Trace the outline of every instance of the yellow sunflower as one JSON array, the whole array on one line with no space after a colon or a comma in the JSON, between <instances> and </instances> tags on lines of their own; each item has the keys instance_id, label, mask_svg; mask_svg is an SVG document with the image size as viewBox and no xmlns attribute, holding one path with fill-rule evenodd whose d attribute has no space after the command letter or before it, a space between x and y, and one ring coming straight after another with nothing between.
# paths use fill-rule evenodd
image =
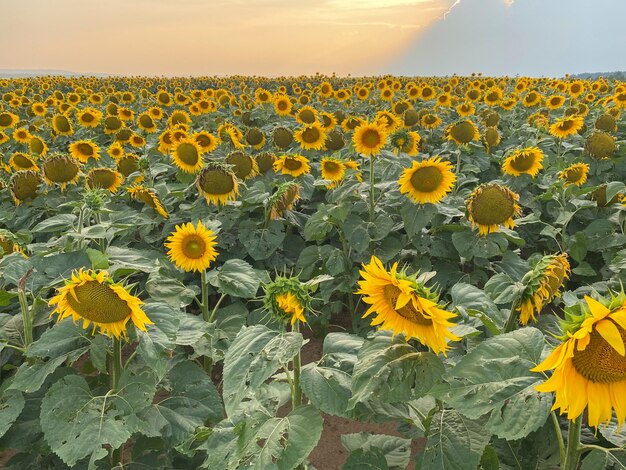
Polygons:
<instances>
[{"instance_id":1,"label":"yellow sunflower","mask_svg":"<svg viewBox=\"0 0 626 470\"><path fill-rule=\"evenodd\" d=\"M208 204L223 205L230 201L235 201L239 191L237 178L232 172L218 164L214 163L210 163L200 172L196 180L196 186L201 195L205 198Z\"/></svg>"},{"instance_id":2,"label":"yellow sunflower","mask_svg":"<svg viewBox=\"0 0 626 470\"><path fill-rule=\"evenodd\" d=\"M193 271L200 272L208 269L210 265L217 257L218 253L215 249L217 238L212 230L208 229L199 221L196 227L191 223L176 225L175 230L166 240L165 245L168 249L168 258L180 268L187 272Z\"/></svg>"},{"instance_id":3,"label":"yellow sunflower","mask_svg":"<svg viewBox=\"0 0 626 470\"><path fill-rule=\"evenodd\" d=\"M45 156L48 151L48 147L46 143L43 139L38 136L33 136L29 142L29 148L31 153L36 155ZM1 134L0 136L0 144L2 143Z\"/></svg>"},{"instance_id":4,"label":"yellow sunflower","mask_svg":"<svg viewBox=\"0 0 626 470\"><path fill-rule=\"evenodd\" d=\"M361 154L367 156L374 156L379 154L386 143L388 138L387 133L381 124L368 123L364 123L356 127L353 134L352 139L356 151Z\"/></svg>"},{"instance_id":5,"label":"yellow sunflower","mask_svg":"<svg viewBox=\"0 0 626 470\"><path fill-rule=\"evenodd\" d=\"M74 133L73 128L70 121L66 115L62 114L55 114L52 120L52 127L54 131L57 135L70 135Z\"/></svg>"},{"instance_id":6,"label":"yellow sunflower","mask_svg":"<svg viewBox=\"0 0 626 470\"><path fill-rule=\"evenodd\" d=\"M9 165L16 171L24 170L28 170L39 171L39 168L35 161L28 155L24 153L20 152L16 152L11 155L9 161Z\"/></svg>"},{"instance_id":7,"label":"yellow sunflower","mask_svg":"<svg viewBox=\"0 0 626 470\"><path fill-rule=\"evenodd\" d=\"M187 173L198 173L204 164L200 148L196 141L190 138L186 138L181 140L174 144L171 152L171 156L176 166L183 171Z\"/></svg>"},{"instance_id":8,"label":"yellow sunflower","mask_svg":"<svg viewBox=\"0 0 626 470\"><path fill-rule=\"evenodd\" d=\"M448 347L447 341L457 341L462 339L450 332L449 328L455 325L448 320L457 317L453 313L443 310L438 303L437 295L418 281L417 276L407 276L404 271L398 272L398 262L394 263L390 271L386 271L381 261L373 255L369 264L364 264L360 273L362 280L358 281L359 289L356 293L363 295L363 301L370 306L363 316L363 319L375 312L375 317L371 320L371 325L379 325L382 330L391 330L394 335L404 334L407 340L415 337L423 344L432 349L435 354L443 353L445 357Z\"/></svg>"},{"instance_id":9,"label":"yellow sunflower","mask_svg":"<svg viewBox=\"0 0 626 470\"><path fill-rule=\"evenodd\" d=\"M322 178L328 181L330 183L327 186L328 189L334 188L344 179L346 166L342 161L335 158L330 157L326 157L321 160L320 166Z\"/></svg>"},{"instance_id":10,"label":"yellow sunflower","mask_svg":"<svg viewBox=\"0 0 626 470\"><path fill-rule=\"evenodd\" d=\"M125 152L122 145L118 142L114 142L114 143L110 145L107 151L108 155L112 158L117 161L124 157L125 153Z\"/></svg>"},{"instance_id":11,"label":"yellow sunflower","mask_svg":"<svg viewBox=\"0 0 626 470\"><path fill-rule=\"evenodd\" d=\"M582 163L576 163L561 171L558 175L559 179L564 180L565 186L573 184L577 186L580 186L586 182L589 171L589 165Z\"/></svg>"},{"instance_id":12,"label":"yellow sunflower","mask_svg":"<svg viewBox=\"0 0 626 470\"><path fill-rule=\"evenodd\" d=\"M275 95L273 103L274 107L275 113L280 116L286 116L290 115L293 106L291 101L288 96L284 95Z\"/></svg>"},{"instance_id":13,"label":"yellow sunflower","mask_svg":"<svg viewBox=\"0 0 626 470\"><path fill-rule=\"evenodd\" d=\"M563 332L562 341L541 364L530 370L534 372L553 370L552 375L542 384L535 387L540 392L555 393L555 400L552 410L560 409L561 414L567 414L568 420L576 420L587 407L587 418L589 426L596 427L603 423L610 421L614 410L619 427L623 424L626 417L626 349L624 343L626 339L626 296L622 292L609 299L596 300L585 295L586 305L580 304L565 308L565 319L561 325Z\"/></svg>"},{"instance_id":14,"label":"yellow sunflower","mask_svg":"<svg viewBox=\"0 0 626 470\"><path fill-rule=\"evenodd\" d=\"M146 331L146 325L153 324L141 309L142 301L133 295L122 285L114 282L106 271L96 272L92 270L86 271L82 269L73 273L70 280L62 287L57 289L57 294L49 300L49 305L55 307L50 316L58 314L58 321L70 316L74 322L82 319L85 330L93 323L93 333L97 327L102 334L119 338L126 338L126 326L129 320L140 330Z\"/></svg>"},{"instance_id":15,"label":"yellow sunflower","mask_svg":"<svg viewBox=\"0 0 626 470\"><path fill-rule=\"evenodd\" d=\"M505 186L493 183L481 185L474 190L466 201L466 205L468 212L468 219L472 227L477 227L480 235L486 236L490 233L498 231L500 225L504 225L507 228L511 229L515 227L514 217L520 216L521 208L517 203L519 199L518 195Z\"/></svg>"},{"instance_id":16,"label":"yellow sunflower","mask_svg":"<svg viewBox=\"0 0 626 470\"><path fill-rule=\"evenodd\" d=\"M427 129L433 129L439 127L442 123L442 119L438 115L430 113L425 113L421 118L420 122L421 126Z\"/></svg>"},{"instance_id":17,"label":"yellow sunflower","mask_svg":"<svg viewBox=\"0 0 626 470\"><path fill-rule=\"evenodd\" d=\"M584 122L583 117L577 115L573 115L556 119L554 123L550 125L549 130L550 134L558 138L565 138L571 135L576 134L579 130L583 128Z\"/></svg>"},{"instance_id":18,"label":"yellow sunflower","mask_svg":"<svg viewBox=\"0 0 626 470\"><path fill-rule=\"evenodd\" d=\"M420 204L440 202L452 189L456 180L456 176L452 171L452 165L449 161L444 161L439 157L431 157L420 162L414 161L411 168L404 169L398 181L401 193L406 194L415 202Z\"/></svg>"},{"instance_id":19,"label":"yellow sunflower","mask_svg":"<svg viewBox=\"0 0 626 470\"><path fill-rule=\"evenodd\" d=\"M94 168L89 171L86 179L88 188L98 188L107 190L114 194L123 182L124 176L118 171L107 168Z\"/></svg>"},{"instance_id":20,"label":"yellow sunflower","mask_svg":"<svg viewBox=\"0 0 626 470\"><path fill-rule=\"evenodd\" d=\"M559 291L562 287L565 280L570 278L570 266L566 253L556 255L547 255L542 258L525 277L526 281L524 291L522 292L520 302L516 309L519 314L519 321L522 325L526 325L530 320L537 321L536 315L540 314L543 308L552 301L555 297L560 295Z\"/></svg>"},{"instance_id":21,"label":"yellow sunflower","mask_svg":"<svg viewBox=\"0 0 626 470\"><path fill-rule=\"evenodd\" d=\"M69 151L72 157L81 162L86 163L92 158L96 160L100 160L100 150L99 146L95 143L91 141L85 140L80 140L73 143L69 145Z\"/></svg>"},{"instance_id":22,"label":"yellow sunflower","mask_svg":"<svg viewBox=\"0 0 626 470\"><path fill-rule=\"evenodd\" d=\"M311 169L309 161L306 157L299 155L284 155L276 160L273 165L274 171L277 172L282 172L282 174L288 174L296 178L302 175L309 173Z\"/></svg>"},{"instance_id":23,"label":"yellow sunflower","mask_svg":"<svg viewBox=\"0 0 626 470\"><path fill-rule=\"evenodd\" d=\"M142 202L152 208L160 215L165 218L169 218L169 214L164 206L160 200L155 190L151 188L148 188L142 185L135 185L130 187L127 191L129 195L133 198Z\"/></svg>"},{"instance_id":24,"label":"yellow sunflower","mask_svg":"<svg viewBox=\"0 0 626 470\"><path fill-rule=\"evenodd\" d=\"M294 139L299 143L301 148L307 150L320 150L324 148L327 136L320 122L317 121L311 124L303 126L302 128L295 131L294 135Z\"/></svg>"},{"instance_id":25,"label":"yellow sunflower","mask_svg":"<svg viewBox=\"0 0 626 470\"><path fill-rule=\"evenodd\" d=\"M28 130L29 129L21 128L17 128L19 129L15 129L12 135L13 139L17 142L22 143L28 143L30 140L32 136Z\"/></svg>"},{"instance_id":26,"label":"yellow sunflower","mask_svg":"<svg viewBox=\"0 0 626 470\"><path fill-rule=\"evenodd\" d=\"M446 139L454 142L459 145L467 144L474 140L478 140L480 136L478 129L474 123L468 119L449 126L445 129L445 134Z\"/></svg>"},{"instance_id":27,"label":"yellow sunflower","mask_svg":"<svg viewBox=\"0 0 626 470\"><path fill-rule=\"evenodd\" d=\"M89 128L94 128L98 126L101 121L103 116L102 112L97 109L89 107L77 112L76 118L79 124L84 127Z\"/></svg>"},{"instance_id":28,"label":"yellow sunflower","mask_svg":"<svg viewBox=\"0 0 626 470\"><path fill-rule=\"evenodd\" d=\"M502 171L507 174L514 176L520 176L523 174L529 174L534 178L543 167L542 162L544 155L542 151L537 147L528 147L523 149L518 149L512 152L504 161L502 165Z\"/></svg>"}]
</instances>

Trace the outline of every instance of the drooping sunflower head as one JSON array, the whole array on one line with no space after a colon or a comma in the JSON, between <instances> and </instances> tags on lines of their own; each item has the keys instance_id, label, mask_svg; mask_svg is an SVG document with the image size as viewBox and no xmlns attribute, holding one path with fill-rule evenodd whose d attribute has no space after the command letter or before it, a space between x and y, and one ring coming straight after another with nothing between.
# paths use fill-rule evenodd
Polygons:
<instances>
[{"instance_id":1,"label":"drooping sunflower head","mask_svg":"<svg viewBox=\"0 0 626 470\"><path fill-rule=\"evenodd\" d=\"M465 145L472 141L479 139L480 135L476 126L471 120L465 120L447 127L445 133L445 137L449 140L454 142L459 145Z\"/></svg>"},{"instance_id":2,"label":"drooping sunflower head","mask_svg":"<svg viewBox=\"0 0 626 470\"><path fill-rule=\"evenodd\" d=\"M42 179L38 171L31 170L22 170L14 173L11 178L9 183L9 187L13 199L16 205L19 205L23 202L32 200L36 198L38 194L38 190L42 182Z\"/></svg>"},{"instance_id":3,"label":"drooping sunflower head","mask_svg":"<svg viewBox=\"0 0 626 470\"><path fill-rule=\"evenodd\" d=\"M331 151L336 151L340 150L345 147L345 140L343 135L341 131L337 129L334 129L327 134L327 138L325 144L325 149Z\"/></svg>"},{"instance_id":4,"label":"drooping sunflower head","mask_svg":"<svg viewBox=\"0 0 626 470\"><path fill-rule=\"evenodd\" d=\"M154 189L142 185L136 184L127 189L128 193L132 198L141 202L155 210L160 215L165 218L169 218L169 214L159 197Z\"/></svg>"},{"instance_id":5,"label":"drooping sunflower head","mask_svg":"<svg viewBox=\"0 0 626 470\"><path fill-rule=\"evenodd\" d=\"M234 173L238 180L247 180L259 174L259 169L256 160L250 155L242 151L234 151L227 156L225 160L226 163L232 166L232 172Z\"/></svg>"},{"instance_id":6,"label":"drooping sunflower head","mask_svg":"<svg viewBox=\"0 0 626 470\"><path fill-rule=\"evenodd\" d=\"M512 229L515 225L514 220L521 212L521 208L517 203L519 199L518 195L505 186L493 183L478 186L470 195L466 201L466 206L468 213L468 219L472 227L477 227L480 235L485 236L492 232L497 232L499 228L502 224L507 228Z\"/></svg>"},{"instance_id":7,"label":"drooping sunflower head","mask_svg":"<svg viewBox=\"0 0 626 470\"><path fill-rule=\"evenodd\" d=\"M452 171L452 165L449 161L444 161L439 157L431 157L420 162L414 161L411 167L404 170L398 181L401 193L405 194L415 202L420 204L440 202L452 189L456 180L456 176Z\"/></svg>"},{"instance_id":8,"label":"drooping sunflower head","mask_svg":"<svg viewBox=\"0 0 626 470\"><path fill-rule=\"evenodd\" d=\"M171 155L173 161L178 168L187 173L198 173L204 164L201 150L196 141L190 138L186 138L177 142L172 146Z\"/></svg>"},{"instance_id":9,"label":"drooping sunflower head","mask_svg":"<svg viewBox=\"0 0 626 470\"><path fill-rule=\"evenodd\" d=\"M127 338L127 324L129 320L140 330L146 331L146 325L153 324L146 315L141 308L142 302L139 298L134 296L122 285L113 281L106 271L97 272L92 270L86 271L82 269L73 273L70 280L62 287L57 289L57 294L49 300L49 305L55 307L50 316L58 314L58 321L70 316L74 322L82 319L84 328L88 328L93 323L93 333L97 329L104 335L120 338Z\"/></svg>"},{"instance_id":10,"label":"drooping sunflower head","mask_svg":"<svg viewBox=\"0 0 626 470\"><path fill-rule=\"evenodd\" d=\"M275 161L275 157L274 153L270 152L264 152L256 155L255 158L256 162L260 173L265 173L273 169L273 165Z\"/></svg>"},{"instance_id":11,"label":"drooping sunflower head","mask_svg":"<svg viewBox=\"0 0 626 470\"><path fill-rule=\"evenodd\" d=\"M382 148L386 145L388 137L387 133L381 124L371 123L364 123L355 128L352 138L354 146L357 152L366 156L374 156L380 154Z\"/></svg>"},{"instance_id":12,"label":"drooping sunflower head","mask_svg":"<svg viewBox=\"0 0 626 470\"><path fill-rule=\"evenodd\" d=\"M118 171L107 168L94 168L89 171L86 180L87 186L92 189L96 188L108 190L112 193L116 192L123 182L124 176Z\"/></svg>"},{"instance_id":13,"label":"drooping sunflower head","mask_svg":"<svg viewBox=\"0 0 626 470\"><path fill-rule=\"evenodd\" d=\"M523 174L529 174L534 178L543 167L542 162L544 155L542 151L537 147L528 147L523 149L518 149L512 152L504 161L502 165L502 171L506 174L512 175L517 177Z\"/></svg>"},{"instance_id":14,"label":"drooping sunflower head","mask_svg":"<svg viewBox=\"0 0 626 470\"><path fill-rule=\"evenodd\" d=\"M21 253L24 257L24 249L20 245L16 237L11 233L5 230L0 229L0 259L7 255L14 253Z\"/></svg>"},{"instance_id":15,"label":"drooping sunflower head","mask_svg":"<svg viewBox=\"0 0 626 470\"><path fill-rule=\"evenodd\" d=\"M607 132L614 132L617 128L617 122L614 116L608 113L606 113L601 115L596 119L595 124L596 129Z\"/></svg>"},{"instance_id":16,"label":"drooping sunflower head","mask_svg":"<svg viewBox=\"0 0 626 470\"><path fill-rule=\"evenodd\" d=\"M196 226L189 222L181 225L176 225L175 229L166 240L165 245L168 249L168 256L172 262L185 271L189 272L192 271L200 272L208 269L210 265L217 257L218 253L215 249L217 237L212 230L206 228L200 220Z\"/></svg>"},{"instance_id":17,"label":"drooping sunflower head","mask_svg":"<svg viewBox=\"0 0 626 470\"><path fill-rule=\"evenodd\" d=\"M292 132L288 129L284 127L277 127L273 132L272 138L275 146L282 149L287 148L293 141L293 136Z\"/></svg>"},{"instance_id":18,"label":"drooping sunflower head","mask_svg":"<svg viewBox=\"0 0 626 470\"><path fill-rule=\"evenodd\" d=\"M610 421L614 410L619 427L626 419L626 297L623 291L616 294L612 293L610 299L585 296L585 304L581 303L565 308L565 319L560 323L563 332L562 341L541 364L530 370L534 372L553 370L552 376L543 383L535 387L540 392L555 392L555 401L553 409L559 409L570 420L574 420L580 416L587 407L588 426L597 427L603 423Z\"/></svg>"},{"instance_id":19,"label":"drooping sunflower head","mask_svg":"<svg viewBox=\"0 0 626 470\"><path fill-rule=\"evenodd\" d=\"M615 139L607 133L598 131L588 136L585 143L585 149L589 155L597 159L608 159L613 155L616 149Z\"/></svg>"},{"instance_id":20,"label":"drooping sunflower head","mask_svg":"<svg viewBox=\"0 0 626 470\"><path fill-rule=\"evenodd\" d=\"M39 167L33 158L25 153L21 152L14 152L11 156L9 160L9 166L16 171L27 170L39 171Z\"/></svg>"},{"instance_id":21,"label":"drooping sunflower head","mask_svg":"<svg viewBox=\"0 0 626 470\"><path fill-rule=\"evenodd\" d=\"M296 131L294 135L295 140L299 143L301 148L307 150L320 150L324 147L327 137L326 133L320 123L316 121L316 122L304 126Z\"/></svg>"},{"instance_id":22,"label":"drooping sunflower head","mask_svg":"<svg viewBox=\"0 0 626 470\"><path fill-rule=\"evenodd\" d=\"M310 173L311 168L309 163L309 159L301 155L283 155L274 162L274 171L290 175L295 178Z\"/></svg>"},{"instance_id":23,"label":"drooping sunflower head","mask_svg":"<svg viewBox=\"0 0 626 470\"><path fill-rule=\"evenodd\" d=\"M571 135L578 133L579 130L583 128L584 120L582 116L576 115L572 115L556 119L554 123L550 125L549 130L550 134L558 138L565 138Z\"/></svg>"},{"instance_id":24,"label":"drooping sunflower head","mask_svg":"<svg viewBox=\"0 0 626 470\"><path fill-rule=\"evenodd\" d=\"M31 153L36 155L45 156L48 151L48 147L45 141L41 137L37 136L32 136L29 142L29 149Z\"/></svg>"},{"instance_id":25,"label":"drooping sunflower head","mask_svg":"<svg viewBox=\"0 0 626 470\"><path fill-rule=\"evenodd\" d=\"M260 129L256 127L251 127L246 133L245 137L247 144L258 150L264 146L266 141L265 135Z\"/></svg>"},{"instance_id":26,"label":"drooping sunflower head","mask_svg":"<svg viewBox=\"0 0 626 470\"><path fill-rule=\"evenodd\" d=\"M485 131L483 137L483 141L485 145L488 154L490 154L492 148L494 148L500 144L501 138L499 131L494 127L488 127Z\"/></svg>"},{"instance_id":27,"label":"drooping sunflower head","mask_svg":"<svg viewBox=\"0 0 626 470\"><path fill-rule=\"evenodd\" d=\"M369 264L363 264L363 268L360 272L361 278L358 283L360 289L355 293L363 295L363 301L370 306L363 316L364 318L374 313L371 325L380 325L380 329L393 331L393 335L404 334L407 340L415 337L423 344L429 347L437 354L441 353L445 355L448 348L447 341L457 341L461 339L452 333L449 328L455 325L449 321L457 315L446 311L439 305L437 294L429 289L425 285L428 275L416 276L408 276L404 270L398 272L398 263L394 264L389 272L385 268L378 257L372 256Z\"/></svg>"},{"instance_id":28,"label":"drooping sunflower head","mask_svg":"<svg viewBox=\"0 0 626 470\"><path fill-rule=\"evenodd\" d=\"M311 311L312 298L306 285L299 281L298 277L294 276L277 275L273 281L264 286L263 308L269 313L271 317L285 324L289 323L293 325L298 321L306 323L305 311Z\"/></svg>"},{"instance_id":29,"label":"drooping sunflower head","mask_svg":"<svg viewBox=\"0 0 626 470\"><path fill-rule=\"evenodd\" d=\"M310 106L304 106L298 110L295 116L297 122L301 124L312 124L318 120L318 114L316 109Z\"/></svg>"},{"instance_id":30,"label":"drooping sunflower head","mask_svg":"<svg viewBox=\"0 0 626 470\"><path fill-rule=\"evenodd\" d=\"M52 127L54 131L57 135L70 135L74 133L71 123L69 119L66 115L62 114L55 114L52 120Z\"/></svg>"},{"instance_id":31,"label":"drooping sunflower head","mask_svg":"<svg viewBox=\"0 0 626 470\"><path fill-rule=\"evenodd\" d=\"M86 163L92 158L96 160L100 159L100 147L94 142L86 140L80 140L75 142L74 142L69 145L69 151L72 157L82 163ZM121 150L121 145L118 144L120 148Z\"/></svg>"},{"instance_id":32,"label":"drooping sunflower head","mask_svg":"<svg viewBox=\"0 0 626 470\"><path fill-rule=\"evenodd\" d=\"M199 174L196 180L196 186L201 195L205 198L208 204L223 205L230 201L234 201L239 193L237 177L230 169L230 167L216 162L209 162L202 170Z\"/></svg>"},{"instance_id":33,"label":"drooping sunflower head","mask_svg":"<svg viewBox=\"0 0 626 470\"><path fill-rule=\"evenodd\" d=\"M556 297L560 295L560 291L566 279L569 279L570 273L570 265L565 253L554 255L547 255L542 258L524 278L525 287L521 295L520 304L516 307L519 314L519 320L522 325L526 325L530 320L537 321L536 316L541 313L542 309Z\"/></svg>"},{"instance_id":34,"label":"drooping sunflower head","mask_svg":"<svg viewBox=\"0 0 626 470\"><path fill-rule=\"evenodd\" d=\"M564 180L564 184L567 186L572 184L578 186L580 186L586 182L589 171L589 165L582 163L576 163L561 171L558 175L559 179Z\"/></svg>"},{"instance_id":35,"label":"drooping sunflower head","mask_svg":"<svg viewBox=\"0 0 626 470\"><path fill-rule=\"evenodd\" d=\"M68 184L75 184L79 179L81 174L80 170L81 166L77 161L70 156L58 154L54 154L46 158L46 159L42 166L42 172L46 181L49 185L58 184L60 185L63 191Z\"/></svg>"},{"instance_id":36,"label":"drooping sunflower head","mask_svg":"<svg viewBox=\"0 0 626 470\"><path fill-rule=\"evenodd\" d=\"M272 220L278 219L284 216L285 211L293 210L295 204L300 198L300 194L301 186L294 181L289 181L280 185L268 200L267 206L269 218Z\"/></svg>"}]
</instances>

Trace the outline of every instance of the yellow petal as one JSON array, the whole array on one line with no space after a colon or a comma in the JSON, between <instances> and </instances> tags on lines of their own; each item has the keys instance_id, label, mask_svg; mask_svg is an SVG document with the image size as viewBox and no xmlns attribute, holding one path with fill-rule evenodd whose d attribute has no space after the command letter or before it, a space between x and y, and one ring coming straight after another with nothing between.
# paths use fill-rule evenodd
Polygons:
<instances>
[{"instance_id":1,"label":"yellow petal","mask_svg":"<svg viewBox=\"0 0 626 470\"><path fill-rule=\"evenodd\" d=\"M617 326L609 319L600 321L596 326L596 329L601 336L621 355L624 356L626 352L622 338Z\"/></svg>"}]
</instances>

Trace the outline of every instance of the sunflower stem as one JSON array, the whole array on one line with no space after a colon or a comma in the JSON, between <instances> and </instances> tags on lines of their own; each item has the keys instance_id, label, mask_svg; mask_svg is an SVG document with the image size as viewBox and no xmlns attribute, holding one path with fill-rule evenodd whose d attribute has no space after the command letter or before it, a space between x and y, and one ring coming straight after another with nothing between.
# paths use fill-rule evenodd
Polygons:
<instances>
[{"instance_id":1,"label":"sunflower stem","mask_svg":"<svg viewBox=\"0 0 626 470\"><path fill-rule=\"evenodd\" d=\"M567 448L564 462L562 464L562 470L576 470L577 468L582 448L580 444L580 438L582 422L582 415L581 415L573 421L570 421L569 427Z\"/></svg>"},{"instance_id":2,"label":"sunflower stem","mask_svg":"<svg viewBox=\"0 0 626 470\"><path fill-rule=\"evenodd\" d=\"M512 305L510 313L504 328L503 333L508 333L514 330L517 324L517 320L518 316L517 308L519 303L518 301L514 301Z\"/></svg>"},{"instance_id":3,"label":"sunflower stem","mask_svg":"<svg viewBox=\"0 0 626 470\"><path fill-rule=\"evenodd\" d=\"M123 368L121 351L122 351L121 339L117 337L113 337L113 347L111 369L111 390L117 393L119 381Z\"/></svg>"},{"instance_id":4,"label":"sunflower stem","mask_svg":"<svg viewBox=\"0 0 626 470\"><path fill-rule=\"evenodd\" d=\"M18 292L18 296L22 317L24 332L24 350L26 350L33 341L33 321L27 299L25 290L19 287Z\"/></svg>"},{"instance_id":5,"label":"sunflower stem","mask_svg":"<svg viewBox=\"0 0 626 470\"><path fill-rule=\"evenodd\" d=\"M374 179L375 173L375 163L374 165L375 157L371 155L370 160L370 165L369 192L370 190L369 199L369 210L370 222L374 222L375 208L375 189L374 185L375 177Z\"/></svg>"},{"instance_id":6,"label":"sunflower stem","mask_svg":"<svg viewBox=\"0 0 626 470\"><path fill-rule=\"evenodd\" d=\"M551 410L551 416L554 427L558 445L559 447L560 461L564 463L566 454L565 451L565 447L562 432L555 412Z\"/></svg>"},{"instance_id":7,"label":"sunflower stem","mask_svg":"<svg viewBox=\"0 0 626 470\"><path fill-rule=\"evenodd\" d=\"M227 295L228 294L222 293L220 297L211 312L208 322L213 322L214 320L219 307L224 299Z\"/></svg>"},{"instance_id":8,"label":"sunflower stem","mask_svg":"<svg viewBox=\"0 0 626 470\"><path fill-rule=\"evenodd\" d=\"M292 407L294 409L302 404L302 392L300 383L301 363L301 351L299 350L293 360L293 378L292 401ZM299 320L296 320L292 327L292 331L298 333L300 329L299 326Z\"/></svg>"},{"instance_id":9,"label":"sunflower stem","mask_svg":"<svg viewBox=\"0 0 626 470\"><path fill-rule=\"evenodd\" d=\"M206 270L201 271L201 290L202 294L201 307L203 317L205 321L210 322L209 317L208 294L208 285L206 277Z\"/></svg>"}]
</instances>

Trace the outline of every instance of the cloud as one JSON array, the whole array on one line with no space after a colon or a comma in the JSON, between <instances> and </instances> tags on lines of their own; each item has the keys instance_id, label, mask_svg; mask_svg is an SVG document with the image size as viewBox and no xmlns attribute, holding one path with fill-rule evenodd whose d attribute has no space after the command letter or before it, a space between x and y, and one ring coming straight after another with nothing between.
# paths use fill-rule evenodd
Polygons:
<instances>
[{"instance_id":1,"label":"cloud","mask_svg":"<svg viewBox=\"0 0 626 470\"><path fill-rule=\"evenodd\" d=\"M494 75L517 74L544 76L560 76L566 73L575 73L587 71L608 71L626 68L623 56L623 46L626 42L626 30L623 26L623 19L626 15L626 2L611 0L521 0L514 1L494 0L457 0L446 13L445 18L436 22L422 32L397 62L389 66L392 72L410 75L415 74L437 75L466 74L477 72Z\"/></svg>"}]
</instances>

